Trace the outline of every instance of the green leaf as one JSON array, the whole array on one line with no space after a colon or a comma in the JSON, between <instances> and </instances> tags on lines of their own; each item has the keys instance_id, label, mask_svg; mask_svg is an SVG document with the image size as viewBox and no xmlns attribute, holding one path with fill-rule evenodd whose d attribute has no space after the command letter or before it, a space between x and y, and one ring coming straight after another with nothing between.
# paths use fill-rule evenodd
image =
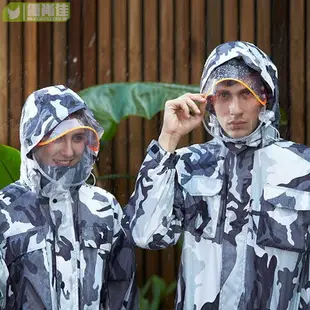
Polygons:
<instances>
[{"instance_id":1,"label":"green leaf","mask_svg":"<svg viewBox=\"0 0 310 310\"><path fill-rule=\"evenodd\" d=\"M141 297L139 297L139 309L142 310L149 310L150 308L150 304L149 300Z\"/></svg>"},{"instance_id":2,"label":"green leaf","mask_svg":"<svg viewBox=\"0 0 310 310\"><path fill-rule=\"evenodd\" d=\"M179 238L178 242L177 243L177 247L181 250L182 250L184 241L184 233L182 232L180 237Z\"/></svg>"},{"instance_id":3,"label":"green leaf","mask_svg":"<svg viewBox=\"0 0 310 310\"><path fill-rule=\"evenodd\" d=\"M145 309L150 310L159 310L161 306L164 299L165 298L172 293L173 293L176 288L177 282L175 281L171 282L168 286L164 279L156 275L152 275L154 276L151 276L143 287L143 288L139 289L139 301L140 309L143 310ZM152 289L152 299L151 301L144 297L146 296L150 289Z\"/></svg>"},{"instance_id":4,"label":"green leaf","mask_svg":"<svg viewBox=\"0 0 310 310\"><path fill-rule=\"evenodd\" d=\"M170 283L166 289L165 296L167 296L173 293L175 290L177 286L177 281L174 281Z\"/></svg>"},{"instance_id":5,"label":"green leaf","mask_svg":"<svg viewBox=\"0 0 310 310\"><path fill-rule=\"evenodd\" d=\"M0 145L0 176L1 174L0 183L0 189L1 189L13 182L14 182L19 179L20 175L20 165L21 161L20 157L20 153L17 149L4 145Z\"/></svg>"},{"instance_id":6,"label":"green leaf","mask_svg":"<svg viewBox=\"0 0 310 310\"><path fill-rule=\"evenodd\" d=\"M152 284L152 278L149 278L145 285L140 289L139 296L144 297L146 295L150 288Z\"/></svg>"},{"instance_id":7,"label":"green leaf","mask_svg":"<svg viewBox=\"0 0 310 310\"><path fill-rule=\"evenodd\" d=\"M286 126L288 125L288 121L286 113L284 109L282 108L280 108L280 126Z\"/></svg>"},{"instance_id":8,"label":"green leaf","mask_svg":"<svg viewBox=\"0 0 310 310\"><path fill-rule=\"evenodd\" d=\"M160 306L163 296L165 295L166 285L165 281L161 278L155 275L153 276L152 277L152 284L153 282L152 289L152 295L153 299L151 305L150 310L158 310Z\"/></svg>"},{"instance_id":9,"label":"green leaf","mask_svg":"<svg viewBox=\"0 0 310 310\"><path fill-rule=\"evenodd\" d=\"M110 140L115 134L117 127L121 120L129 116L139 116L147 119L151 119L155 115L164 108L164 105L167 100L176 98L188 92L195 93L199 93L199 87L192 85L184 85L161 83L139 83L114 83L94 86L80 91L79 95L81 96L87 105L93 112L95 117L105 130L102 140Z\"/></svg>"}]
</instances>

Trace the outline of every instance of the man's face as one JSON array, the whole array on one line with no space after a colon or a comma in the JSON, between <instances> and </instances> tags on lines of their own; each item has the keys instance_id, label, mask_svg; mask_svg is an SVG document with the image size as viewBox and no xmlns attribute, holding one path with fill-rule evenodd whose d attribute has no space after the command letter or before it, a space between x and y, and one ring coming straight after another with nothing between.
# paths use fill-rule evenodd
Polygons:
<instances>
[{"instance_id":1,"label":"man's face","mask_svg":"<svg viewBox=\"0 0 310 310\"><path fill-rule=\"evenodd\" d=\"M243 85L237 82L229 84L231 83L220 82L217 86L215 95L212 100L214 109L218 120L222 128L229 137L234 138L240 138L249 135L254 131L258 124L258 117L262 106L250 91Z\"/></svg>"},{"instance_id":2,"label":"man's face","mask_svg":"<svg viewBox=\"0 0 310 310\"><path fill-rule=\"evenodd\" d=\"M76 165L81 159L85 149L86 143L86 136L85 129L77 129L45 145L38 147L36 151L36 156L40 163L47 166L68 166L68 167Z\"/></svg>"}]
</instances>

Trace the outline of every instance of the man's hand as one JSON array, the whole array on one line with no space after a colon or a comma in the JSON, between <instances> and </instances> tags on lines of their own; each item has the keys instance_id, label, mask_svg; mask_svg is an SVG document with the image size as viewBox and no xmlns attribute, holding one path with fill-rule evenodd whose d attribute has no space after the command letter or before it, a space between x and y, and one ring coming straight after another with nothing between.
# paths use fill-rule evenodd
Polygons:
<instances>
[{"instance_id":1,"label":"man's hand","mask_svg":"<svg viewBox=\"0 0 310 310\"><path fill-rule=\"evenodd\" d=\"M162 130L159 139L159 143L163 149L170 152L174 152L181 137L189 133L201 123L203 116L202 112L206 104L206 100L202 94L193 94L189 93L181 96L173 100L169 100L165 103L164 118ZM200 110L199 108L197 104L200 104Z\"/></svg>"}]
</instances>

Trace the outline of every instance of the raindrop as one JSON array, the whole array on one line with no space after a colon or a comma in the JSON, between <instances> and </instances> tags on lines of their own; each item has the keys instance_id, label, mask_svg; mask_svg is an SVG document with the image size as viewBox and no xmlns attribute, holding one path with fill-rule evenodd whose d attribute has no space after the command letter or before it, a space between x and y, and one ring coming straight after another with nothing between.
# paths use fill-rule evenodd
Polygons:
<instances>
[{"instance_id":1,"label":"raindrop","mask_svg":"<svg viewBox=\"0 0 310 310\"><path fill-rule=\"evenodd\" d=\"M96 37L96 33L94 33L88 45L88 46L90 49L95 41Z\"/></svg>"}]
</instances>

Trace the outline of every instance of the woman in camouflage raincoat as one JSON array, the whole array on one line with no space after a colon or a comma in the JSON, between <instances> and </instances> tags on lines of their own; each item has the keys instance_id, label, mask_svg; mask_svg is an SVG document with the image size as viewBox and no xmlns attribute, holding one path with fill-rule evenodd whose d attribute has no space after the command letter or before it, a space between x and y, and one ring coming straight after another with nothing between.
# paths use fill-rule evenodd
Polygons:
<instances>
[{"instance_id":1,"label":"woman in camouflage raincoat","mask_svg":"<svg viewBox=\"0 0 310 310\"><path fill-rule=\"evenodd\" d=\"M99 141L103 131L81 98L71 90L63 86L52 86L37 91L30 95L23 108L20 127L21 155L22 159L20 180L4 188L0 193L0 248L1 288L6 287L5 309L137 309L134 253L121 225L122 209L114 197L105 190L85 183L89 176L99 150Z\"/></svg>"},{"instance_id":2,"label":"woman in camouflage raincoat","mask_svg":"<svg viewBox=\"0 0 310 310\"><path fill-rule=\"evenodd\" d=\"M239 309L310 309L309 254L310 188L309 176L310 170L310 150L306 146L280 139L277 129L279 117L277 68L265 54L253 44L244 42L230 42L218 46L207 59L201 79L201 94L188 94L166 103L163 128L159 141L153 141L148 148L146 157L140 169L134 192L126 209L124 221L130 226L134 240L138 246L151 249L160 249L176 243L183 232L184 238L176 298L175 309L197 310L214 309L228 310ZM208 131L215 137L212 141L175 150L180 137L199 125L202 119ZM227 91L234 86L238 91L234 93ZM196 103L201 103L201 113L197 107Z\"/></svg>"}]
</instances>

